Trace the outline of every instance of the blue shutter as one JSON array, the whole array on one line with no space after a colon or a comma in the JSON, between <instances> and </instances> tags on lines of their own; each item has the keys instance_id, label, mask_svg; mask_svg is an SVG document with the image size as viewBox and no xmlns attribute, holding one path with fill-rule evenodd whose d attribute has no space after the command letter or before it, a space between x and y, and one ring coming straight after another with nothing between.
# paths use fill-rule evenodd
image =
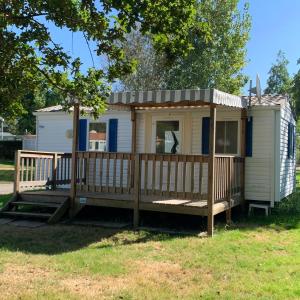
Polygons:
<instances>
[{"instance_id":1,"label":"blue shutter","mask_svg":"<svg viewBox=\"0 0 300 300\"><path fill-rule=\"evenodd\" d=\"M108 147L108 151L111 152L117 152L117 147L118 129L118 119L110 119L109 122L109 134Z\"/></svg>"},{"instance_id":2,"label":"blue shutter","mask_svg":"<svg viewBox=\"0 0 300 300\"><path fill-rule=\"evenodd\" d=\"M294 144L295 146L294 137L294 127L292 123L288 123L288 150L287 148L288 152L288 158L293 158L294 154Z\"/></svg>"},{"instance_id":3,"label":"blue shutter","mask_svg":"<svg viewBox=\"0 0 300 300\"><path fill-rule=\"evenodd\" d=\"M87 149L87 119L80 119L79 121L78 138L78 150L81 151L86 151Z\"/></svg>"},{"instance_id":4,"label":"blue shutter","mask_svg":"<svg viewBox=\"0 0 300 300\"><path fill-rule=\"evenodd\" d=\"M210 117L203 117L202 120L202 154L209 154L209 140L210 122Z\"/></svg>"},{"instance_id":5,"label":"blue shutter","mask_svg":"<svg viewBox=\"0 0 300 300\"><path fill-rule=\"evenodd\" d=\"M296 146L296 132L294 124L293 126L293 146L292 144L293 150L293 158L295 158L295 152L296 148L295 150Z\"/></svg>"},{"instance_id":6,"label":"blue shutter","mask_svg":"<svg viewBox=\"0 0 300 300\"><path fill-rule=\"evenodd\" d=\"M251 117L247 119L246 126L246 156L248 157L252 157L253 145L253 117Z\"/></svg>"}]
</instances>

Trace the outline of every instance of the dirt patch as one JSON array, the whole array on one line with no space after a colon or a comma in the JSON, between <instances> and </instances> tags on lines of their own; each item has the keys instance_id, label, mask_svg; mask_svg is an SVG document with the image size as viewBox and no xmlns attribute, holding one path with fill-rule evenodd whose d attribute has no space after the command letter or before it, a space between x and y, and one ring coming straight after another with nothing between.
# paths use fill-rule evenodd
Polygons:
<instances>
[{"instance_id":1,"label":"dirt patch","mask_svg":"<svg viewBox=\"0 0 300 300\"><path fill-rule=\"evenodd\" d=\"M29 265L25 265L23 266L11 264L6 264L3 268L3 272L0 273L0 291L1 289L0 299L6 299L17 298L30 290L34 291L35 287L43 282L47 281L51 278L54 278L54 274L48 270L41 268Z\"/></svg>"},{"instance_id":2,"label":"dirt patch","mask_svg":"<svg viewBox=\"0 0 300 300\"><path fill-rule=\"evenodd\" d=\"M133 271L121 277L106 276L96 277L76 277L65 279L61 281L61 288L67 288L70 293L86 299L107 299L115 296L125 291L137 291L138 288L156 289L156 287L163 287L175 292L179 296L186 296L191 288L191 282L196 274L192 271L183 269L181 265L163 262L149 262L135 261L131 264L135 266ZM209 272L201 272L200 274L206 283L210 282L213 279ZM196 288L200 288L198 284Z\"/></svg>"}]
</instances>

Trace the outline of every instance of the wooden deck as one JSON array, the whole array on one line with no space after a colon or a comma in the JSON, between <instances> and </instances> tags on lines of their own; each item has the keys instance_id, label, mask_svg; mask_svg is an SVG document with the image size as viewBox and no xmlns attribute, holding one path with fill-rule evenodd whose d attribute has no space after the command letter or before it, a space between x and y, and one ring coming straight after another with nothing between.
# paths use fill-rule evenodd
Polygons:
<instances>
[{"instance_id":1,"label":"wooden deck","mask_svg":"<svg viewBox=\"0 0 300 300\"><path fill-rule=\"evenodd\" d=\"M165 154L143 153L134 154L130 153L94 152L75 152L75 157L71 159L71 153L62 153L18 151L16 156L15 189L15 195L20 195L20 199L27 198L33 198L37 201L45 201L58 196L68 197L68 212L70 217L74 217L84 205L132 209L134 227L139 227L139 211L152 211L203 216L208 216L208 232L212 233L213 216L226 211L227 219L230 223L231 208L238 205L243 201L244 181L244 158L235 156L216 156L211 158L207 155Z\"/></svg>"},{"instance_id":2,"label":"wooden deck","mask_svg":"<svg viewBox=\"0 0 300 300\"><path fill-rule=\"evenodd\" d=\"M204 216L208 216L208 205L207 200L198 200L178 199L173 197L149 195L141 195L139 206L139 210L144 211L152 211L172 213ZM92 192L77 192L76 205L80 207L89 206L97 206L117 208L134 209L134 195L128 194L98 193ZM67 189L59 189L57 190L31 191L22 192L21 195L32 196L40 198L46 198L54 196L68 197L71 191ZM224 200L214 203L214 216L229 209L229 200ZM231 208L240 204L240 197L237 195L232 197L231 202Z\"/></svg>"}]
</instances>

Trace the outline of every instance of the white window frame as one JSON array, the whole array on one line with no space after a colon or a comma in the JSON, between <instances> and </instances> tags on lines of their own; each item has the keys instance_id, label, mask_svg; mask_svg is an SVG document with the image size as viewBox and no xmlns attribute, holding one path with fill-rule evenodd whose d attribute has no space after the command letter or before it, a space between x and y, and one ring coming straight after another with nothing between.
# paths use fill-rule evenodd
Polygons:
<instances>
[{"instance_id":1,"label":"white window frame","mask_svg":"<svg viewBox=\"0 0 300 300\"><path fill-rule=\"evenodd\" d=\"M179 128L180 138L179 149L177 154L182 154L183 148L183 144L184 138L183 140L184 126L184 116L180 115L171 115L173 116L167 115L164 115L160 116L152 116L152 134L151 151L152 153L156 153L156 136L157 122L160 121L178 121L179 123Z\"/></svg>"},{"instance_id":2,"label":"white window frame","mask_svg":"<svg viewBox=\"0 0 300 300\"><path fill-rule=\"evenodd\" d=\"M88 151L103 152L98 150L93 149L95 150L90 150L89 147L90 140L89 138L89 134L90 124L98 123L102 123L106 124L106 149L108 146L109 137L108 135L109 131L108 128L109 124L108 126L108 121L93 121L95 120L91 121L89 119L87 129L87 138L88 144L87 142L88 147ZM107 153L107 150L106 151Z\"/></svg>"},{"instance_id":3,"label":"white window frame","mask_svg":"<svg viewBox=\"0 0 300 300\"><path fill-rule=\"evenodd\" d=\"M237 122L237 153L219 153L215 152L216 155L225 156L240 156L240 140L240 136L241 120L239 119L233 118L229 118L223 117L225 118L217 118L216 122L228 122L232 121Z\"/></svg>"}]
</instances>

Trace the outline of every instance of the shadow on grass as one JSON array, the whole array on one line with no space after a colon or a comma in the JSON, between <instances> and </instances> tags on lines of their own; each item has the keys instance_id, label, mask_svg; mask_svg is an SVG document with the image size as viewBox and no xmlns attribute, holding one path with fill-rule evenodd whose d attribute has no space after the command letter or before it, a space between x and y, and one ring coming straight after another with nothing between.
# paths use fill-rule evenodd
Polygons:
<instances>
[{"instance_id":1,"label":"shadow on grass","mask_svg":"<svg viewBox=\"0 0 300 300\"><path fill-rule=\"evenodd\" d=\"M0 225L0 250L19 251L34 254L45 254L52 255L79 250L93 244L93 248L101 250L118 246L129 245L154 241L162 241L171 240L178 237L183 238L187 237L186 235L172 234L165 234L146 231L138 231L114 229L107 229L99 227L85 226L78 226L62 224L41 227L32 229L19 227L9 225ZM296 229L300 229L299 188L296 193L282 202L274 209L269 217L262 215L251 216L251 217L242 216L239 209L235 208L233 212L233 217L234 225L229 227L229 231L237 229L241 231L256 231L261 229L281 231ZM173 223L177 225L176 230L180 231L181 225L186 227L189 223L190 229L195 228L199 229L199 223L206 224L205 218L189 216L181 216L169 214L166 216L157 213L153 213L143 217L142 220L143 225L147 225L147 217L150 221L150 227L154 225L169 224ZM219 230L226 228L225 221L225 214L216 215L216 223ZM107 210L101 209L103 215L100 219L108 216ZM124 216L124 221L132 220L132 215ZM94 216L99 216L95 208L93 208ZM117 218L121 218L123 213L116 213Z\"/></svg>"},{"instance_id":2,"label":"shadow on grass","mask_svg":"<svg viewBox=\"0 0 300 300\"><path fill-rule=\"evenodd\" d=\"M0 237L1 235L0 246L0 250L19 251L26 253L54 255L79 250L90 245L95 243L95 248L97 249L148 242L149 241L160 241L174 238L172 236L172 235L152 233L144 231L140 232L121 230L103 229L105 228L67 225L49 225L38 228L31 229L7 224L7 225L0 225Z\"/></svg>"}]
</instances>

